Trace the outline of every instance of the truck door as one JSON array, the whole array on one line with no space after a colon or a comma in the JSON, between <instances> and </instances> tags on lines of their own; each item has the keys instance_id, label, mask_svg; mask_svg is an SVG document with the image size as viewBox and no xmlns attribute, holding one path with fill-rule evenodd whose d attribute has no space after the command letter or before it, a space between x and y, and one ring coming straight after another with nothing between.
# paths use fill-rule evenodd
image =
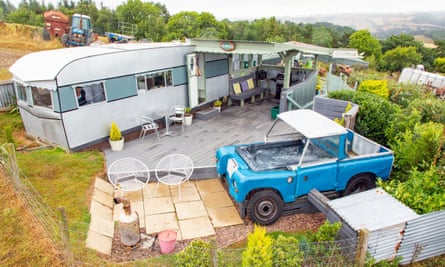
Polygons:
<instances>
[{"instance_id":1,"label":"truck door","mask_svg":"<svg viewBox=\"0 0 445 267\"><path fill-rule=\"evenodd\" d=\"M324 191L335 190L337 182L338 154L338 145L333 145L338 138L337 136L333 138L328 138L312 139L306 143L299 165L297 168L297 174L296 197L307 194L314 188L321 192Z\"/></svg>"},{"instance_id":2,"label":"truck door","mask_svg":"<svg viewBox=\"0 0 445 267\"><path fill-rule=\"evenodd\" d=\"M336 186L337 166L337 159L333 159L321 162L309 163L304 164L297 169L297 176L296 191L295 196L297 197L308 194L311 190L315 188L320 192L325 191L333 190Z\"/></svg>"}]
</instances>

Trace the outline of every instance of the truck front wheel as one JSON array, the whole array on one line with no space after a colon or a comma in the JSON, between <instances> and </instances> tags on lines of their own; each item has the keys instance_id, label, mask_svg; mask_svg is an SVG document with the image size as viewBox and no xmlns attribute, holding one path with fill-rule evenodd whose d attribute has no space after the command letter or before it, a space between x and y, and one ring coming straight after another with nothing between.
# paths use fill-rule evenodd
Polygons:
<instances>
[{"instance_id":1,"label":"truck front wheel","mask_svg":"<svg viewBox=\"0 0 445 267\"><path fill-rule=\"evenodd\" d=\"M270 225L280 218L282 212L283 202L280 196L275 191L269 190L255 192L248 202L247 207L247 211L251 219L257 223L261 225Z\"/></svg>"},{"instance_id":2,"label":"truck front wheel","mask_svg":"<svg viewBox=\"0 0 445 267\"><path fill-rule=\"evenodd\" d=\"M350 180L343 194L343 195L347 195L362 192L376 187L376 181L374 176L369 174L360 174Z\"/></svg>"}]
</instances>

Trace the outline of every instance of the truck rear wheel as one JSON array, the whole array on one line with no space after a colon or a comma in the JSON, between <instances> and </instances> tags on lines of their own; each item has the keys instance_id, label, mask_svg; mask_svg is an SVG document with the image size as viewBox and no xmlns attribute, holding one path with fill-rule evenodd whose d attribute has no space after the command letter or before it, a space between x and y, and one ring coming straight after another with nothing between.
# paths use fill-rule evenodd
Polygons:
<instances>
[{"instance_id":1,"label":"truck rear wheel","mask_svg":"<svg viewBox=\"0 0 445 267\"><path fill-rule=\"evenodd\" d=\"M281 217L283 202L280 196L275 191L271 190L265 190L254 193L248 202L247 207L247 211L251 219L257 223L261 225L269 225L273 223Z\"/></svg>"},{"instance_id":2,"label":"truck rear wheel","mask_svg":"<svg viewBox=\"0 0 445 267\"><path fill-rule=\"evenodd\" d=\"M360 174L350 180L343 194L343 195L347 195L356 193L363 192L376 187L376 181L374 176L369 174Z\"/></svg>"}]
</instances>

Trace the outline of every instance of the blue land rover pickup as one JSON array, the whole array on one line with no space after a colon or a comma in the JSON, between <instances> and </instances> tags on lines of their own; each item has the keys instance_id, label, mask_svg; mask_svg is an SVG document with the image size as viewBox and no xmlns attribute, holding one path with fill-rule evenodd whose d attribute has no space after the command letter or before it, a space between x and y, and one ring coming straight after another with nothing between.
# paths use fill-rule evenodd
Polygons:
<instances>
[{"instance_id":1,"label":"blue land rover pickup","mask_svg":"<svg viewBox=\"0 0 445 267\"><path fill-rule=\"evenodd\" d=\"M316 189L331 198L367 190L375 187L376 178L389 179L394 158L392 151L344 127L314 111L302 109L280 113L274 121L263 142L222 147L217 149L216 154L217 162L216 166L218 174L224 179L230 195L238 204L241 217L245 218L248 214L254 222L263 225L268 225L273 223L283 215L309 210L311 206L307 200L307 196L311 189Z\"/></svg>"}]
</instances>

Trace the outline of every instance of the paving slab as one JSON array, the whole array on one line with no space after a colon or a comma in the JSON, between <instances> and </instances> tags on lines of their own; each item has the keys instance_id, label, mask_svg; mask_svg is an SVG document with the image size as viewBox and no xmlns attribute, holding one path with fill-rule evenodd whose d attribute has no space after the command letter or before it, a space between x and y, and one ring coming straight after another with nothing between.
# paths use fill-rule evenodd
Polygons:
<instances>
[{"instance_id":1,"label":"paving slab","mask_svg":"<svg viewBox=\"0 0 445 267\"><path fill-rule=\"evenodd\" d=\"M167 197L171 196L169 186L165 185L161 183L157 184L159 183L150 183L144 187L144 198L148 198L153 197L153 198L158 197ZM158 187L156 190L157 185Z\"/></svg>"},{"instance_id":2,"label":"paving slab","mask_svg":"<svg viewBox=\"0 0 445 267\"><path fill-rule=\"evenodd\" d=\"M201 196L205 194L211 193L224 191L225 190L219 179L208 179L204 180L200 180L195 182L197 188Z\"/></svg>"},{"instance_id":3,"label":"paving slab","mask_svg":"<svg viewBox=\"0 0 445 267\"><path fill-rule=\"evenodd\" d=\"M201 217L183 220L179 220L179 226L182 234L182 238L185 240L197 238L210 236L215 235L215 231L208 217L207 216L205 217Z\"/></svg>"},{"instance_id":4,"label":"paving slab","mask_svg":"<svg viewBox=\"0 0 445 267\"><path fill-rule=\"evenodd\" d=\"M111 184L107 181L101 178L97 177L96 178L94 187L97 189L101 190L103 192L107 193L111 195L113 195L114 189L112 184Z\"/></svg>"},{"instance_id":5,"label":"paving slab","mask_svg":"<svg viewBox=\"0 0 445 267\"><path fill-rule=\"evenodd\" d=\"M202 195L202 198L204 203L207 208L211 208L215 209L219 208L232 206L234 205L231 199L225 191L220 191L222 192L215 192Z\"/></svg>"},{"instance_id":6,"label":"paving slab","mask_svg":"<svg viewBox=\"0 0 445 267\"><path fill-rule=\"evenodd\" d=\"M105 192L99 189L95 188L93 192L93 194L92 199L110 208L112 208L114 204L113 199L113 195Z\"/></svg>"},{"instance_id":7,"label":"paving slab","mask_svg":"<svg viewBox=\"0 0 445 267\"><path fill-rule=\"evenodd\" d=\"M114 222L109 220L104 219L100 217L92 215L89 227L89 230L112 238L114 235Z\"/></svg>"},{"instance_id":8,"label":"paving slab","mask_svg":"<svg viewBox=\"0 0 445 267\"><path fill-rule=\"evenodd\" d=\"M109 237L95 232L93 231L89 231L87 235L86 244L87 247L95 250L99 252L107 255L111 255L112 243L112 238Z\"/></svg>"},{"instance_id":9,"label":"paving slab","mask_svg":"<svg viewBox=\"0 0 445 267\"><path fill-rule=\"evenodd\" d=\"M160 232L161 231L170 229L178 231L179 229L177 218L175 213L173 212L171 213L157 214L146 216L146 224L145 228L147 234L155 234Z\"/></svg>"},{"instance_id":10,"label":"paving slab","mask_svg":"<svg viewBox=\"0 0 445 267\"><path fill-rule=\"evenodd\" d=\"M176 188L171 188L171 193L173 200L174 203L185 202L187 202L201 200L200 196L197 190L194 185L186 188L181 186L180 190L181 194L180 196L179 193L177 186Z\"/></svg>"},{"instance_id":11,"label":"paving slab","mask_svg":"<svg viewBox=\"0 0 445 267\"><path fill-rule=\"evenodd\" d=\"M175 207L177 216L179 220L207 216L206 208L202 202L203 201L194 201L190 202L185 202L175 203Z\"/></svg>"},{"instance_id":12,"label":"paving slab","mask_svg":"<svg viewBox=\"0 0 445 267\"><path fill-rule=\"evenodd\" d=\"M241 218L239 214L237 209L233 206L228 206L230 207L225 207L214 209L207 209L210 219L212 223L213 227L218 228L223 227L243 224L244 222Z\"/></svg>"},{"instance_id":13,"label":"paving slab","mask_svg":"<svg viewBox=\"0 0 445 267\"><path fill-rule=\"evenodd\" d=\"M92 216L97 216L107 220L112 220L113 217L111 208L104 205L92 199L90 209L90 214L94 215Z\"/></svg>"},{"instance_id":14,"label":"paving slab","mask_svg":"<svg viewBox=\"0 0 445 267\"><path fill-rule=\"evenodd\" d=\"M156 198L149 198L144 199L145 216L146 215L176 212L175 211L175 208L171 197L158 197Z\"/></svg>"},{"instance_id":15,"label":"paving slab","mask_svg":"<svg viewBox=\"0 0 445 267\"><path fill-rule=\"evenodd\" d=\"M129 200L132 202L135 201L142 201L143 197L143 193L142 189L140 190L128 192L124 192L124 194L127 198ZM115 196L120 196L121 194L121 192L117 191Z\"/></svg>"}]
</instances>

